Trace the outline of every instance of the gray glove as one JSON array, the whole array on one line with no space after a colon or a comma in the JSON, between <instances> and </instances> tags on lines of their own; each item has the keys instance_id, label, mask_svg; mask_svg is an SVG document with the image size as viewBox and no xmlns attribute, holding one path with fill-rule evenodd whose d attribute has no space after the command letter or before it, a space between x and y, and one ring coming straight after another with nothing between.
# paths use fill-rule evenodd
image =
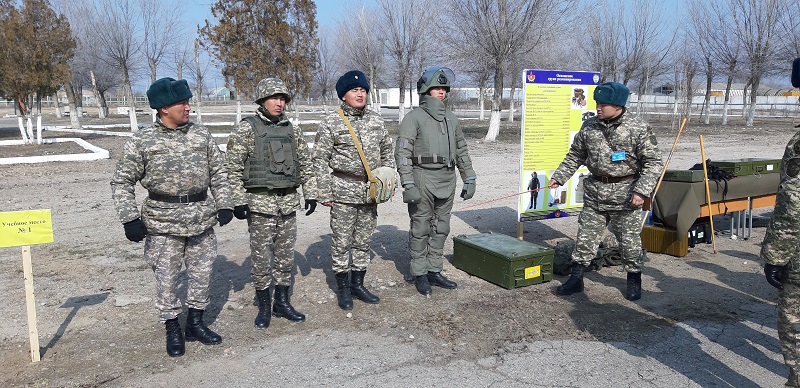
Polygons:
<instances>
[{"instance_id":1,"label":"gray glove","mask_svg":"<svg viewBox=\"0 0 800 388\"><path fill-rule=\"evenodd\" d=\"M403 192L403 203L418 204L421 200L421 194L419 188L414 185L408 185L404 186L405 190Z\"/></svg>"},{"instance_id":2,"label":"gray glove","mask_svg":"<svg viewBox=\"0 0 800 388\"><path fill-rule=\"evenodd\" d=\"M471 199L474 196L476 187L476 183L474 181L472 182L465 182L461 193L459 196L465 200Z\"/></svg>"}]
</instances>

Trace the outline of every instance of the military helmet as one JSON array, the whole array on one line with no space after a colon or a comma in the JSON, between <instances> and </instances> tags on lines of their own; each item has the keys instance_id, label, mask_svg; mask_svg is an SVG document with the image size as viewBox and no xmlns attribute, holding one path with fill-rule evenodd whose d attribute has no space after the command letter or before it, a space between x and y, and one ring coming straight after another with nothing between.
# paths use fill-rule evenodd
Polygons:
<instances>
[{"instance_id":1,"label":"military helmet","mask_svg":"<svg viewBox=\"0 0 800 388\"><path fill-rule=\"evenodd\" d=\"M278 94L283 94L286 98L286 103L291 102L291 96L288 89L280 78L267 78L260 80L256 87L255 94L256 98L254 102L259 105L261 105L265 99Z\"/></svg>"},{"instance_id":2,"label":"military helmet","mask_svg":"<svg viewBox=\"0 0 800 388\"><path fill-rule=\"evenodd\" d=\"M417 82L418 95L426 94L432 87L444 87L448 93L450 91L451 83L456 79L453 71L447 67L433 66L428 66L425 70Z\"/></svg>"},{"instance_id":3,"label":"military helmet","mask_svg":"<svg viewBox=\"0 0 800 388\"><path fill-rule=\"evenodd\" d=\"M372 170L372 174L375 179L375 182L370 184L370 195L372 200L376 203L383 203L391 199L395 192L397 184L397 176L395 169L388 167L380 167Z\"/></svg>"}]
</instances>

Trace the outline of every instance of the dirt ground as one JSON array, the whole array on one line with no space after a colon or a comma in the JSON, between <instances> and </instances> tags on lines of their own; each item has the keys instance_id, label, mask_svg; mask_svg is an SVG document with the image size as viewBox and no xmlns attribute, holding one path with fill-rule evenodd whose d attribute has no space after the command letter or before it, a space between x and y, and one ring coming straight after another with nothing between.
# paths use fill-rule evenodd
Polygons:
<instances>
[{"instance_id":1,"label":"dirt ground","mask_svg":"<svg viewBox=\"0 0 800 388\"><path fill-rule=\"evenodd\" d=\"M651 333L674 330L674 323L684 321L738 322L741 306L754 303L773 304L777 294L763 279L757 253L765 230L757 227L749 240L732 240L725 232L728 221L722 214L714 218L718 229L715 255L711 245L699 245L682 258L650 253L643 278L644 298L636 303L624 300L625 274L613 266L588 274L585 294L565 298L554 295L554 288L566 279L557 275L552 282L507 291L445 264L445 274L460 284L454 291L435 289L431 298L424 298L403 278L409 274L407 247L408 217L400 197L379 207L379 225L372 240L374 259L367 274L367 285L382 298L380 305L357 303L350 314L337 308L329 257L330 240L328 211L320 207L311 217L299 216L296 252L296 283L291 302L307 316L307 322L296 324L275 317L268 331L255 331L252 321L257 311L249 272L251 264L246 223L238 220L224 227L215 227L220 242L211 285L211 302L205 321L225 339L219 347L188 344L186 356L171 360L164 352L164 327L158 323L152 302L154 283L152 273L142 258L143 245L126 241L111 200L109 181L126 138L110 136L48 132L47 136L80 137L111 152L111 160L0 166L0 211L51 209L56 242L31 248L42 362L30 363L20 248L0 248L0 292L5 303L0 304L0 386L96 386L110 384L122 376L145 376L188 366L209 357L225 357L267 347L281 337L296 335L312 337L331 329L347 333L368 332L429 345L424 347L435 363L490 356L519 341L577 339L642 343ZM514 197L467 209L469 205L517 192L519 163L518 122L511 125L497 143L480 141L486 122L467 121L469 145L478 176L478 188L474 199L454 205L451 236L488 232L516 235L516 202ZM755 126L747 129L737 120L729 127L691 123L679 142L669 166L686 169L701 160L698 135L703 133L707 158L778 157L795 130L792 119L758 120ZM575 238L577 216L525 223L524 240L553 248L558 241ZM677 131L677 122L649 116L666 159ZM32 155L30 146L3 146L0 156ZM0 139L18 138L18 131L0 129ZM42 154L63 152L55 144L42 146ZM446 259L452 260L453 244L450 238L445 248ZM768 216L770 208L757 212Z\"/></svg>"}]
</instances>

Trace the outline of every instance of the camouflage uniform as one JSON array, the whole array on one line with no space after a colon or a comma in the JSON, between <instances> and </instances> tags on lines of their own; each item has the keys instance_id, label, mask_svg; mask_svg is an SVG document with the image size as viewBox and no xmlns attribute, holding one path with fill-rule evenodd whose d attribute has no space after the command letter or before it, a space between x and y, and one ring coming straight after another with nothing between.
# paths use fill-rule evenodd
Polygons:
<instances>
[{"instance_id":1,"label":"camouflage uniform","mask_svg":"<svg viewBox=\"0 0 800 388\"><path fill-rule=\"evenodd\" d=\"M217 222L217 210L233 208L220 150L206 128L189 123L174 129L167 128L159 119L151 127L137 131L125 145L123 153L111 182L113 197L120 221L124 223L141 218L147 228L144 257L155 273L157 287L156 304L162 322L175 318L180 314L182 307L177 295L179 276L182 264L186 266L188 279L187 307L203 311L210 301L208 291L212 265L217 255L216 251L217 245L213 227ZM146 198L139 212L134 193L137 180L149 193L172 196L205 193L210 188L212 195L201 201L186 203L169 203Z\"/></svg>"},{"instance_id":2,"label":"camouflage uniform","mask_svg":"<svg viewBox=\"0 0 800 388\"><path fill-rule=\"evenodd\" d=\"M641 246L641 207L635 207L629 202L634 192L646 197L653 191L663 166L656 138L644 121L625 112L616 118L606 121L593 117L585 121L575 138L567 155L551 178L563 186L581 165L586 165L592 175L584 181L584 205L578 221L579 225L575 250L572 256L572 261L587 267L595 256L606 226L610 224L610 228L615 234L620 245L625 271L632 273L640 272L643 264ZM617 150L625 151L626 161L611 161L612 148L609 143L613 143ZM629 180L613 183L602 183L603 178L617 178L631 176Z\"/></svg>"},{"instance_id":3,"label":"camouflage uniform","mask_svg":"<svg viewBox=\"0 0 800 388\"><path fill-rule=\"evenodd\" d=\"M798 250L800 243L800 131L787 143L781 166L781 182L776 195L776 204L762 246L760 255L766 264L783 267L782 288L779 294L778 309L778 332L785 363L790 371L788 386L800 386L797 367L800 359L800 258Z\"/></svg>"},{"instance_id":4,"label":"camouflage uniform","mask_svg":"<svg viewBox=\"0 0 800 388\"><path fill-rule=\"evenodd\" d=\"M319 127L316 137L313 164L317 181L317 200L321 203L334 202L331 212L330 224L332 231L332 268L335 273L366 270L370 260L369 246L372 234L377 224L377 204L369 202L368 195L367 173L358 153L349 130L338 113L332 113L323 120ZM367 108L357 109L343 103L341 108L355 130L370 168L387 167L395 168L393 156L393 142L379 114ZM352 252L352 264L350 258Z\"/></svg>"},{"instance_id":5,"label":"camouflage uniform","mask_svg":"<svg viewBox=\"0 0 800 388\"><path fill-rule=\"evenodd\" d=\"M300 209L300 195L295 188L283 189L245 189L244 184L248 159L256 156L254 132L252 125L248 121L242 120L230 135L227 148L225 165L227 169L234 203L238 205L248 204L252 213L248 219L253 264L252 277L255 288L262 291L273 283L288 286L292 285L292 271L294 264L294 247L297 235L296 210ZM262 106L255 115L268 128L286 126L293 127L295 152L297 157L294 165L299 171L298 187L302 184L304 199L313 199L316 192L308 147L299 127L293 126L282 113L278 122L273 122L267 118L267 113Z\"/></svg>"},{"instance_id":6,"label":"camouflage uniform","mask_svg":"<svg viewBox=\"0 0 800 388\"><path fill-rule=\"evenodd\" d=\"M419 188L421 196L419 203L408 203L408 209L410 217L409 244L411 258L411 273L414 277L425 275L429 272L440 273L443 268L443 248L450 229L450 220L457 181L456 172L457 167L462 180L474 182L476 177L467 148L467 143L457 117L446 107L445 102L424 93L420 98L419 108L413 110L405 117L400 125L396 157L401 183L405 186L412 184Z\"/></svg>"}]
</instances>

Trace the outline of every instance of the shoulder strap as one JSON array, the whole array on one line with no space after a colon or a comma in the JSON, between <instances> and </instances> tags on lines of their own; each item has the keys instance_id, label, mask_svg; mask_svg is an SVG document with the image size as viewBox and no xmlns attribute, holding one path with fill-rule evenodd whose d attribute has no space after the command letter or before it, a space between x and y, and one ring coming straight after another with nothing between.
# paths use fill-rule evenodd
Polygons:
<instances>
[{"instance_id":1,"label":"shoulder strap","mask_svg":"<svg viewBox=\"0 0 800 388\"><path fill-rule=\"evenodd\" d=\"M601 129L601 133L602 133L606 141L612 150L612 151L617 152L618 150L616 146L612 143L608 135L605 131ZM635 174L639 174L639 170L636 167L628 158L628 153L626 153L625 160L624 158L623 162L628 165Z\"/></svg>"},{"instance_id":2,"label":"shoulder strap","mask_svg":"<svg viewBox=\"0 0 800 388\"><path fill-rule=\"evenodd\" d=\"M361 145L353 128L350 122L346 117L341 109L338 109L337 112L344 122L348 128L353 139L357 150L360 157L365 168L369 181L375 181L371 170L363 152Z\"/></svg>"}]
</instances>

